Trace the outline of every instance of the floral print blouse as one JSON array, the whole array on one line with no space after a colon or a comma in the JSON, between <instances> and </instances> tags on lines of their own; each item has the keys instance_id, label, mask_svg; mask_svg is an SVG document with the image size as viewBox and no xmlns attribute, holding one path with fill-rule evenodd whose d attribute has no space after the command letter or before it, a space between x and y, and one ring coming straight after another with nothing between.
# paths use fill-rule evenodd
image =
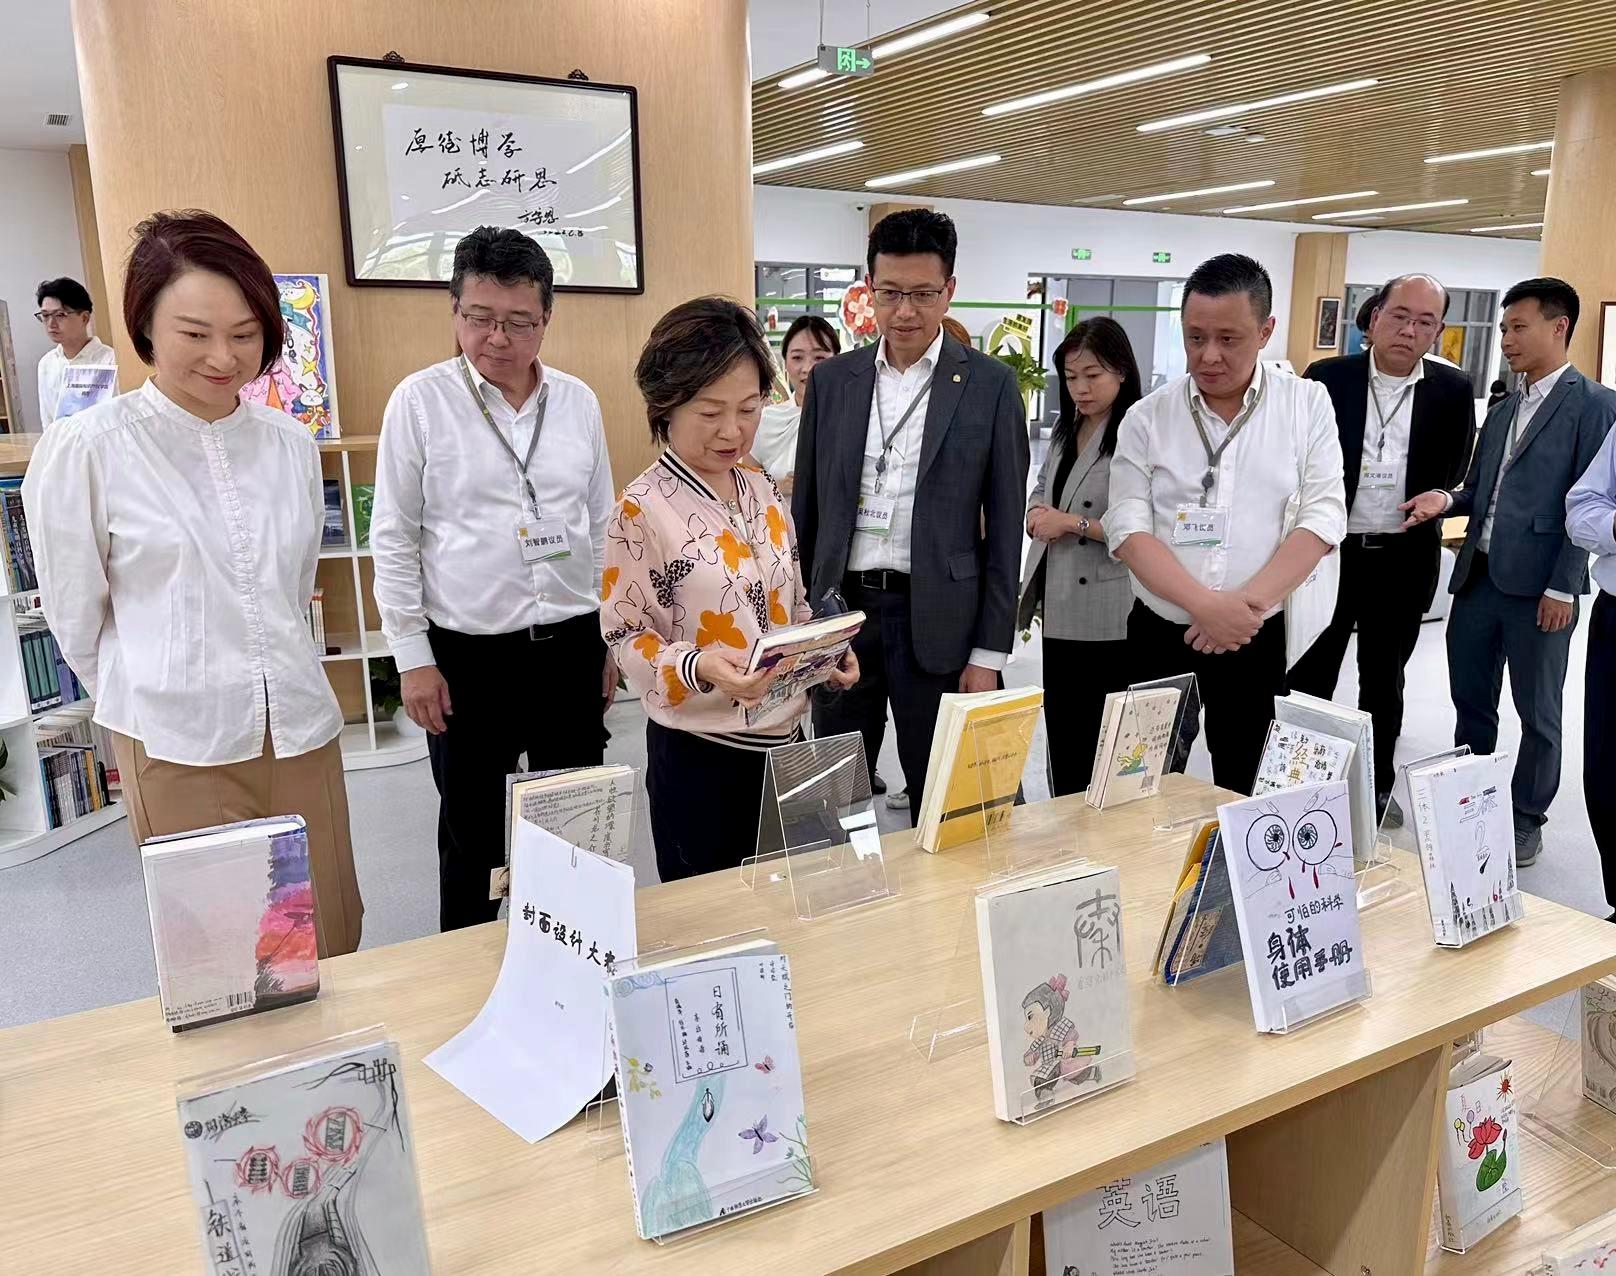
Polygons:
<instances>
[{"instance_id":1,"label":"floral print blouse","mask_svg":"<svg viewBox=\"0 0 1616 1276\"><path fill-rule=\"evenodd\" d=\"M793 736L806 707L806 696L800 694L753 728L746 727L743 710L730 696L698 681L694 670L701 649L718 646L747 654L760 633L810 619L789 507L767 472L745 464L734 469L738 500L727 503L670 449L625 488L608 524L600 612L603 637L650 718L667 727L689 731L727 745L754 749L772 747Z\"/></svg>"}]
</instances>

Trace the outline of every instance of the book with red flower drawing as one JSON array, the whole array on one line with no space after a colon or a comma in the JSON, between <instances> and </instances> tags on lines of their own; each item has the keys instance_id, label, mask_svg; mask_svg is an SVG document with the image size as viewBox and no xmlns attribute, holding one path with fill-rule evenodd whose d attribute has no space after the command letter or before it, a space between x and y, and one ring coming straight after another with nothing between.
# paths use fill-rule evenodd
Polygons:
<instances>
[{"instance_id":1,"label":"book with red flower drawing","mask_svg":"<svg viewBox=\"0 0 1616 1276\"><path fill-rule=\"evenodd\" d=\"M1517 1112L1511 1061L1482 1053L1470 1057L1451 1071L1446 1099L1446 1128L1441 1132L1438 1177L1442 1247L1464 1253L1506 1221L1520 1214L1523 1206Z\"/></svg>"},{"instance_id":2,"label":"book with red flower drawing","mask_svg":"<svg viewBox=\"0 0 1616 1276\"><path fill-rule=\"evenodd\" d=\"M796 696L828 680L848 650L866 618L862 611L851 612L774 629L759 636L753 644L746 672L751 674L768 668L777 671L759 704L744 711L748 727L763 721Z\"/></svg>"}]
</instances>

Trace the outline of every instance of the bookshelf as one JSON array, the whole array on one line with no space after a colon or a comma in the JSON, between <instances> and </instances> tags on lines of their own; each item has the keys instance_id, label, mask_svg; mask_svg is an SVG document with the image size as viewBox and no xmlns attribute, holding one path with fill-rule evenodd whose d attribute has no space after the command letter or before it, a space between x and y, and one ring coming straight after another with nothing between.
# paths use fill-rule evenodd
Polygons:
<instances>
[{"instance_id":1,"label":"bookshelf","mask_svg":"<svg viewBox=\"0 0 1616 1276\"><path fill-rule=\"evenodd\" d=\"M22 432L23 425L20 407L20 397L23 391L17 373L8 306L0 299L0 434L13 435Z\"/></svg>"}]
</instances>

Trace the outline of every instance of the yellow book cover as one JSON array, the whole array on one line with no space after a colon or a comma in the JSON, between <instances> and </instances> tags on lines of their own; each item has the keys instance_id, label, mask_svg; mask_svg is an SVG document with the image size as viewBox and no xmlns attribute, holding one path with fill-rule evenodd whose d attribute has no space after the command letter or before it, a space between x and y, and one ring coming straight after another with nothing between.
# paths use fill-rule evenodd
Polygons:
<instances>
[{"instance_id":1,"label":"yellow book cover","mask_svg":"<svg viewBox=\"0 0 1616 1276\"><path fill-rule=\"evenodd\" d=\"M1018 790L1043 699L1042 688L1029 688L1024 692L970 707L956 717L957 742L943 756L952 756L935 825L922 827L920 846L935 853L981 838L1007 822Z\"/></svg>"}]
</instances>

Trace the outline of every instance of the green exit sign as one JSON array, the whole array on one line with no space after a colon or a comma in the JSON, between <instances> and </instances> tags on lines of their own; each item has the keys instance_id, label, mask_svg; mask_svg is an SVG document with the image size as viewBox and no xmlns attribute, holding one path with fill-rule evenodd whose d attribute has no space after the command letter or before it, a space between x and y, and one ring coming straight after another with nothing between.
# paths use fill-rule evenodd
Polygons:
<instances>
[{"instance_id":1,"label":"green exit sign","mask_svg":"<svg viewBox=\"0 0 1616 1276\"><path fill-rule=\"evenodd\" d=\"M1088 261L1092 259L1093 255L1092 249L1086 248L1074 248L1072 251L1072 259L1082 261Z\"/></svg>"},{"instance_id":2,"label":"green exit sign","mask_svg":"<svg viewBox=\"0 0 1616 1276\"><path fill-rule=\"evenodd\" d=\"M830 73L851 76L867 76L873 73L873 59L870 46L818 46L817 68Z\"/></svg>"},{"instance_id":3,"label":"green exit sign","mask_svg":"<svg viewBox=\"0 0 1616 1276\"><path fill-rule=\"evenodd\" d=\"M1171 252L1157 251L1152 254L1152 261L1156 264L1170 264L1172 259Z\"/></svg>"}]
</instances>

